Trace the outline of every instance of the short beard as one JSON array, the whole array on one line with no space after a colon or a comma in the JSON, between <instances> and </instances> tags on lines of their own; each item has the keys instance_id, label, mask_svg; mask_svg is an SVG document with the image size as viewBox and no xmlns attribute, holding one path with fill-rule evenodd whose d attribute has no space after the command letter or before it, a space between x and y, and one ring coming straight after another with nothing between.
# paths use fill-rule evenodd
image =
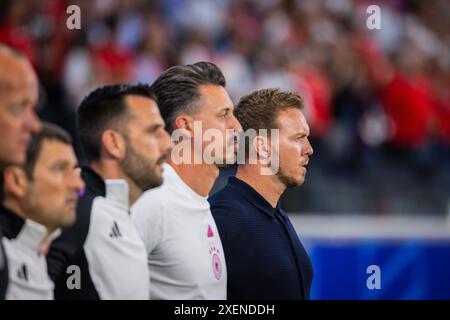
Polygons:
<instances>
[{"instance_id":1,"label":"short beard","mask_svg":"<svg viewBox=\"0 0 450 320\"><path fill-rule=\"evenodd\" d=\"M125 157L122 163L122 167L124 172L129 178L131 180L143 191L145 191L162 185L163 181L163 177L156 175L156 165L157 161L150 163L147 159L140 155L134 150L129 141L127 141L127 148L126 152Z\"/></svg>"},{"instance_id":2,"label":"short beard","mask_svg":"<svg viewBox=\"0 0 450 320\"><path fill-rule=\"evenodd\" d=\"M302 182L298 181L295 179L284 174L284 173L281 167L280 166L279 170L276 175L281 183L287 188L291 188L296 187L302 184Z\"/></svg>"}]
</instances>

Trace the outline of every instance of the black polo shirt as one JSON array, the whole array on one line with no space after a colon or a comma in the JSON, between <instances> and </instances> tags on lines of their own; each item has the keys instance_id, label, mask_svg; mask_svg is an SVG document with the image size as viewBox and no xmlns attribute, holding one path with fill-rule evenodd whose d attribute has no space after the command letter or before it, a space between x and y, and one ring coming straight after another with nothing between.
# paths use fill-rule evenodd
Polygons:
<instances>
[{"instance_id":1,"label":"black polo shirt","mask_svg":"<svg viewBox=\"0 0 450 320\"><path fill-rule=\"evenodd\" d=\"M313 274L311 262L286 213L281 209L279 203L275 208L248 184L234 177L230 177L226 186L221 190L209 198L212 213L215 219L224 250L228 276L227 289L227 296L228 300L241 299L309 299L310 288Z\"/></svg>"}]
</instances>

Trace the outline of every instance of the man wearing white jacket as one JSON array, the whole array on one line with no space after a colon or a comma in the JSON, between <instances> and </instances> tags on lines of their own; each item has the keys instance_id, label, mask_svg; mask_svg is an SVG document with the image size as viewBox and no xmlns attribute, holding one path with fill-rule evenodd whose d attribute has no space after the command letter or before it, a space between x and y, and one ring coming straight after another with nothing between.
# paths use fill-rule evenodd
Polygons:
<instances>
[{"instance_id":1,"label":"man wearing white jacket","mask_svg":"<svg viewBox=\"0 0 450 320\"><path fill-rule=\"evenodd\" d=\"M53 242L48 255L49 271L50 275L55 282L55 299L134 299L145 300L149 298L147 258L145 247L130 217L129 207L146 190L161 185L162 164L170 151L172 144L157 106L155 97L147 85L113 85L96 89L84 99L78 110L78 121L80 141L89 163L88 167L83 167L82 176L86 184L86 189L77 209L77 222L71 227L63 230L62 234Z\"/></svg>"},{"instance_id":2,"label":"man wearing white jacket","mask_svg":"<svg viewBox=\"0 0 450 320\"><path fill-rule=\"evenodd\" d=\"M225 89L225 79L218 67L211 63L200 62L192 65L177 66L168 69L151 85L157 97L159 107L167 128L172 137L182 137L183 141L176 141L171 157L163 172L164 182L161 187L145 192L132 208L132 216L139 233L143 239L147 250L150 275L150 299L226 299L226 290L227 276L225 259L219 235L207 201L208 195L219 173L219 166L234 156L236 150L235 135L241 128L233 113L233 105ZM210 129L220 133L221 139L216 155L204 160L203 151L208 143L202 139L203 133Z\"/></svg>"},{"instance_id":3,"label":"man wearing white jacket","mask_svg":"<svg viewBox=\"0 0 450 320\"><path fill-rule=\"evenodd\" d=\"M6 299L33 299L44 300L53 299L53 284L48 275L45 255L48 248L48 243L59 228L72 225L76 217L76 207L78 200L78 194L84 187L77 164L77 160L72 147L70 135L59 127L49 124L44 124L43 129L32 139L27 151L27 160L23 166L6 166L1 173L0 185L4 191L1 195L0 218L4 236L2 242L6 252L9 278L8 287L6 291Z\"/></svg>"}]
</instances>

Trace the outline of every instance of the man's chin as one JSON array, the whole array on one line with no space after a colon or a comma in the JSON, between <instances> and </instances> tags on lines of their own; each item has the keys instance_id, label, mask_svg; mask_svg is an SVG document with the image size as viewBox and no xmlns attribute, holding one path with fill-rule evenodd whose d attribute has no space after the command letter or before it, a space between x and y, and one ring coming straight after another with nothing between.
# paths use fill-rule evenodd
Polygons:
<instances>
[{"instance_id":1,"label":"man's chin","mask_svg":"<svg viewBox=\"0 0 450 320\"><path fill-rule=\"evenodd\" d=\"M71 226L75 223L76 219L76 213L75 209L74 211L71 210L70 212L65 215L64 219L58 227L61 228L69 227Z\"/></svg>"},{"instance_id":2,"label":"man's chin","mask_svg":"<svg viewBox=\"0 0 450 320\"><path fill-rule=\"evenodd\" d=\"M7 165L22 165L25 163L26 159L26 153L21 151L19 152L18 152L7 161Z\"/></svg>"},{"instance_id":3,"label":"man's chin","mask_svg":"<svg viewBox=\"0 0 450 320\"><path fill-rule=\"evenodd\" d=\"M160 177L155 177L149 181L145 185L141 186L142 191L144 192L151 189L159 187L163 184L163 180L162 176L158 176Z\"/></svg>"},{"instance_id":4,"label":"man's chin","mask_svg":"<svg viewBox=\"0 0 450 320\"><path fill-rule=\"evenodd\" d=\"M155 182L151 188L153 188L160 187L163 183L163 179L161 176L160 178L157 182L156 180Z\"/></svg>"},{"instance_id":5,"label":"man's chin","mask_svg":"<svg viewBox=\"0 0 450 320\"><path fill-rule=\"evenodd\" d=\"M300 178L302 179L299 179L296 185L296 186L300 186L304 184L305 180L305 178Z\"/></svg>"},{"instance_id":6,"label":"man's chin","mask_svg":"<svg viewBox=\"0 0 450 320\"><path fill-rule=\"evenodd\" d=\"M300 186L304 184L305 180L305 175L303 174L299 175L295 180L295 186Z\"/></svg>"},{"instance_id":7,"label":"man's chin","mask_svg":"<svg viewBox=\"0 0 450 320\"><path fill-rule=\"evenodd\" d=\"M278 173L278 177L280 181L284 184L286 188L292 188L297 187L303 184L305 180L305 177L293 177L291 176L289 177L282 174Z\"/></svg>"}]
</instances>

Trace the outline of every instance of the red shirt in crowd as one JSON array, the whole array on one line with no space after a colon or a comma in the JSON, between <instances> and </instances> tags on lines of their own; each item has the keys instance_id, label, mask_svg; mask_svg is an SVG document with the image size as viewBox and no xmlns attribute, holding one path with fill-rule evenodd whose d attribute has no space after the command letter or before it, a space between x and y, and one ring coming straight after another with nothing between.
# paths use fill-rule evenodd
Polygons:
<instances>
[{"instance_id":1,"label":"red shirt in crowd","mask_svg":"<svg viewBox=\"0 0 450 320\"><path fill-rule=\"evenodd\" d=\"M401 74L397 73L392 80L384 89L382 93L382 101L386 112L392 121L393 129L393 135L391 141L394 145L407 148L414 147L419 147L426 143L428 136L428 129L433 110L432 95L431 90L427 82L424 78L411 78Z\"/></svg>"}]
</instances>

